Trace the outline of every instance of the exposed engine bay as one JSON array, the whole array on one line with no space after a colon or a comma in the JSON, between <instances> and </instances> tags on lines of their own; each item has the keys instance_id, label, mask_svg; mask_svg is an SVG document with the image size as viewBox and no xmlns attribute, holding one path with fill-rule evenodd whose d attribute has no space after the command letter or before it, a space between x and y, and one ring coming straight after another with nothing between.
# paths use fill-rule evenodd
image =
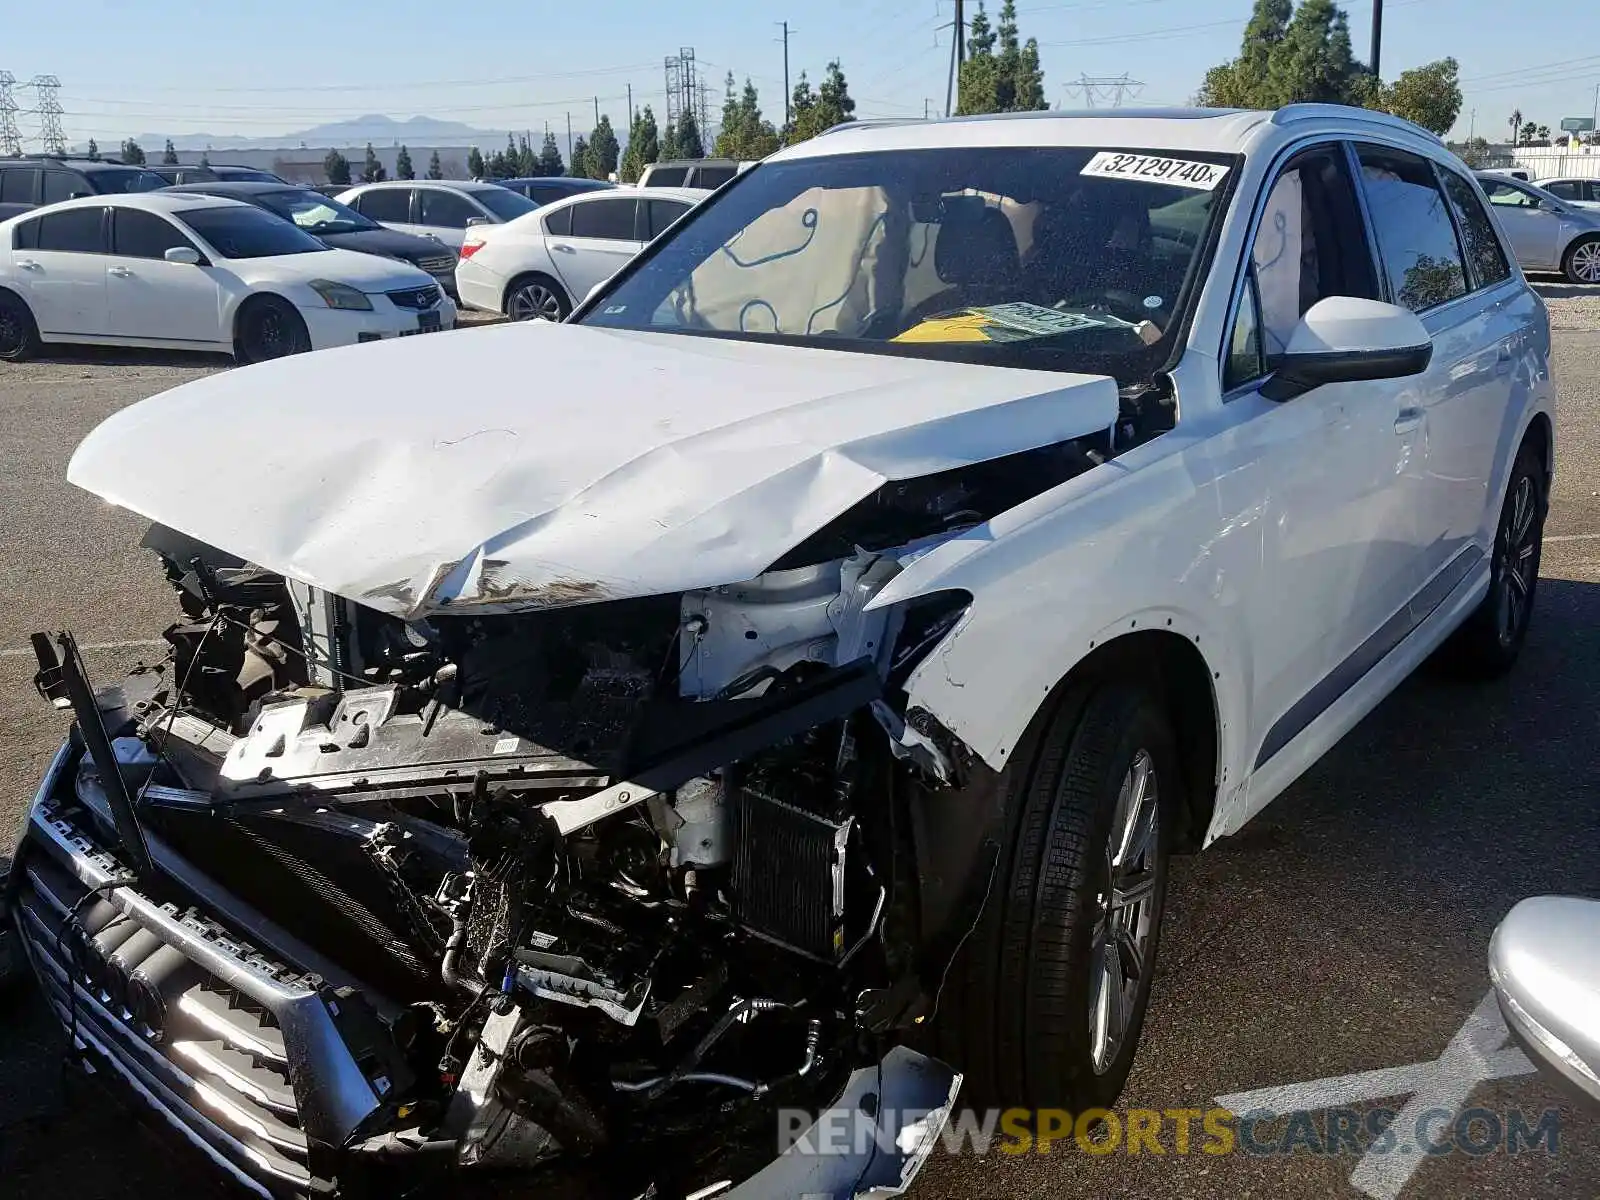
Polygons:
<instances>
[{"instance_id":1,"label":"exposed engine bay","mask_svg":"<svg viewBox=\"0 0 1600 1200\"><path fill-rule=\"evenodd\" d=\"M137 671L99 705L107 746L98 754L91 728L67 799L110 845L149 838L141 890L182 914L195 898L161 863L165 852L197 866L308 953L288 969L315 977L335 963L347 1004L356 994L373 1015L366 1062L383 1082L382 1101L343 1142L313 1155L313 1175L346 1188L422 1160L442 1170L516 1168L588 1195L713 1196L772 1159L777 1110L824 1106L933 1014L942 974L981 905L988 876L982 844L993 774L927 713L906 710L905 677L959 622L971 597L950 592L868 611L868 603L907 563L936 544L1105 460L1105 437L1058 444L942 475L886 485L746 584L508 615L439 616L409 623L254 566L157 524L147 536L182 604L166 661ZM43 692L67 704L63 663L38 636ZM944 834L953 823L967 830L958 852ZM130 836L117 796L139 826Z\"/></svg>"}]
</instances>

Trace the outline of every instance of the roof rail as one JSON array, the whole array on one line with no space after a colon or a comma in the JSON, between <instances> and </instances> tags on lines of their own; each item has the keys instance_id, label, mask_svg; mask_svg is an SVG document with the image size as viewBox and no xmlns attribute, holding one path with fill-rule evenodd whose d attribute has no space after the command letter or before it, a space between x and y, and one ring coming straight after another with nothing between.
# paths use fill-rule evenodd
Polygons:
<instances>
[{"instance_id":1,"label":"roof rail","mask_svg":"<svg viewBox=\"0 0 1600 1200\"><path fill-rule=\"evenodd\" d=\"M922 122L923 118L911 118L883 117L851 120L837 124L822 131L819 136L824 136L840 131L855 128L870 128L889 127Z\"/></svg>"},{"instance_id":2,"label":"roof rail","mask_svg":"<svg viewBox=\"0 0 1600 1200\"><path fill-rule=\"evenodd\" d=\"M1355 119L1415 134L1443 145L1443 139L1438 135L1408 120L1385 112L1353 106L1331 103L1301 102L1286 105L1275 111L1270 119L1274 125L1283 126L1299 121L1327 118Z\"/></svg>"}]
</instances>

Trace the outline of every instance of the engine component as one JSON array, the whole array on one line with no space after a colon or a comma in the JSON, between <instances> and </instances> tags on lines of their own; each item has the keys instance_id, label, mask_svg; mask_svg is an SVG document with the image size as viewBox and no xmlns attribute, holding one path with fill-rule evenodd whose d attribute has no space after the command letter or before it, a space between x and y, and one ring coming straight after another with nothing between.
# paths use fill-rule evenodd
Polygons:
<instances>
[{"instance_id":1,"label":"engine component","mask_svg":"<svg viewBox=\"0 0 1600 1200\"><path fill-rule=\"evenodd\" d=\"M713 867L725 865L732 855L731 827L727 805L724 780L720 774L694 779L677 789L672 810L681 822L672 832L671 866L676 867Z\"/></svg>"},{"instance_id":2,"label":"engine component","mask_svg":"<svg viewBox=\"0 0 1600 1200\"><path fill-rule=\"evenodd\" d=\"M749 781L735 791L731 808L736 846L733 861L734 910L740 921L759 935L814 958L832 961L845 953L845 882L846 848L855 818L830 816L810 810L797 794L789 793L780 798L770 777L758 784Z\"/></svg>"}]
</instances>

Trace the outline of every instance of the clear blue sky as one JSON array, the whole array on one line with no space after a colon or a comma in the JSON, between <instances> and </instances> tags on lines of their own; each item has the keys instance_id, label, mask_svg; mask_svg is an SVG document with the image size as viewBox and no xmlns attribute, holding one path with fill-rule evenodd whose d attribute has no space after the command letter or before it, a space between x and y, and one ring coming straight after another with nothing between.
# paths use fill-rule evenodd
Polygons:
<instances>
[{"instance_id":1,"label":"clear blue sky","mask_svg":"<svg viewBox=\"0 0 1600 1200\"><path fill-rule=\"evenodd\" d=\"M664 56L692 45L719 102L726 70L754 78L768 115L781 117L783 65L776 21L791 21L791 69L818 78L827 59L840 58L862 116L915 115L944 105L952 0L863 0L647 2L643 0L471 0L457 5L418 0L351 0L299 9L261 0L200 3L196 0L15 0L0 36L0 66L24 81L44 72L59 75L67 138L112 144L127 133L200 131L265 136L373 112L403 118L420 113L489 128L563 128L569 110L579 131L593 124L593 95L620 125L630 82L636 103L662 104ZM1563 116L1593 114L1600 56L1578 57L1600 31L1600 10L1593 5L1534 0L1508 5L1482 0L1389 0L1384 22L1383 75L1448 54L1459 59L1466 101L1458 128L1494 137L1504 135L1512 108L1554 128ZM1251 0L1018 0L1021 34L1038 38L1051 106L1077 106L1067 84L1079 76L1129 76L1144 83L1139 102L1183 103L1209 67L1235 53ZM1349 10L1358 57L1368 53L1370 7ZM36 134L36 117L20 117L24 138Z\"/></svg>"}]
</instances>

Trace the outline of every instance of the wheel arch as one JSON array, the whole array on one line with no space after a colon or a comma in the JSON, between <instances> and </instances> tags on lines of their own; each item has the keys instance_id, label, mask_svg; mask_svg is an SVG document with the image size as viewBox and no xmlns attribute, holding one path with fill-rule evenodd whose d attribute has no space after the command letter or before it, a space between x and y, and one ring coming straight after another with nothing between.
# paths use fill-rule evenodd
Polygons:
<instances>
[{"instance_id":1,"label":"wheel arch","mask_svg":"<svg viewBox=\"0 0 1600 1200\"><path fill-rule=\"evenodd\" d=\"M1177 844L1182 850L1199 849L1215 812L1221 783L1223 721L1216 684L1220 676L1201 651L1198 637L1185 635L1164 626L1152 629L1132 628L1096 645L1057 682L1039 712L1049 713L1069 690L1083 690L1111 681L1134 682L1147 686L1171 722L1183 767L1185 803Z\"/></svg>"},{"instance_id":2,"label":"wheel arch","mask_svg":"<svg viewBox=\"0 0 1600 1200\"><path fill-rule=\"evenodd\" d=\"M1544 465L1547 487L1554 474L1554 433L1552 421L1547 411L1539 410L1534 413L1523 435L1523 444L1531 444L1537 449Z\"/></svg>"}]
</instances>

